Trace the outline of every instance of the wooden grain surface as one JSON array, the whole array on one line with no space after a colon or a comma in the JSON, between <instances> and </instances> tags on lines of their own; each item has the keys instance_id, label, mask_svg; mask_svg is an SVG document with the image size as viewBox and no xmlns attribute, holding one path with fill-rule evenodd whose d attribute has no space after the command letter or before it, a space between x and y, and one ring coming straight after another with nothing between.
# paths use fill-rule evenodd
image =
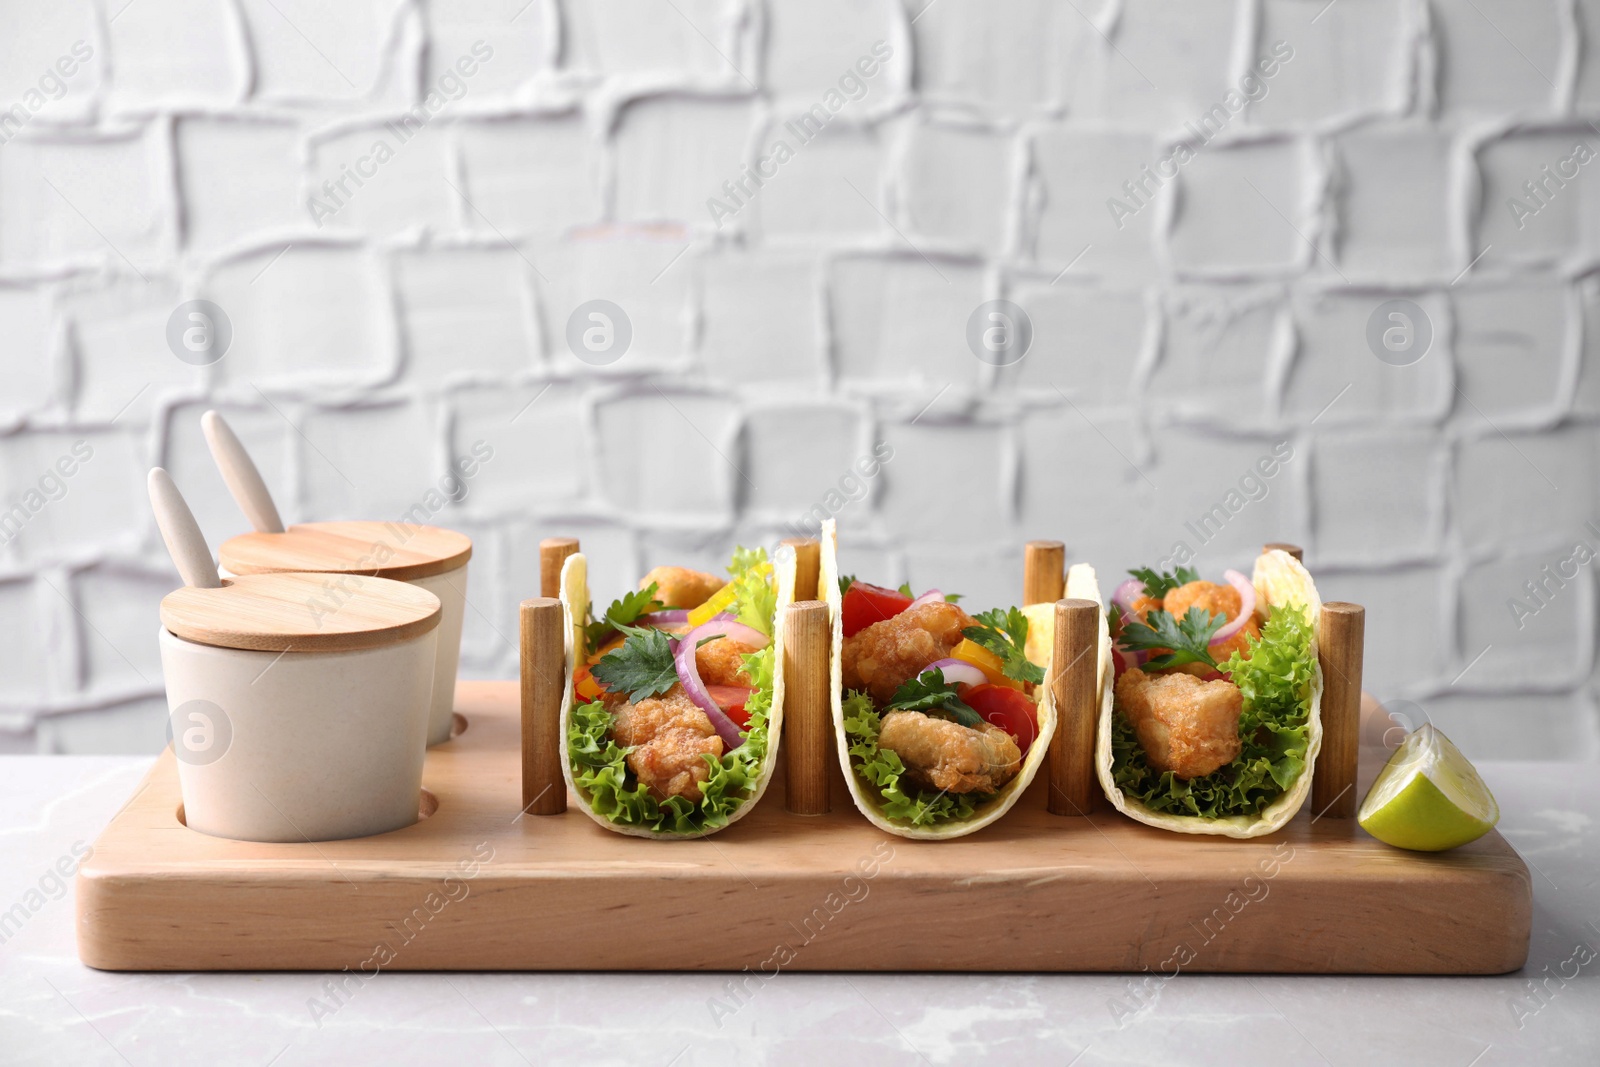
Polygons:
<instances>
[{"instance_id":1,"label":"wooden grain surface","mask_svg":"<svg viewBox=\"0 0 1600 1067\"><path fill-rule=\"evenodd\" d=\"M562 567L566 559L580 551L579 539L568 537L549 537L541 540L539 544L540 558L540 597L560 598L560 578Z\"/></svg>"},{"instance_id":2,"label":"wooden grain surface","mask_svg":"<svg viewBox=\"0 0 1600 1067\"><path fill-rule=\"evenodd\" d=\"M805 600L788 605L783 619L786 692L780 754L786 773L785 808L799 815L822 815L831 809L830 769L838 764L834 750L829 665L831 634L828 604L817 600ZM815 571L810 586L816 588Z\"/></svg>"},{"instance_id":3,"label":"wooden grain surface","mask_svg":"<svg viewBox=\"0 0 1600 1067\"><path fill-rule=\"evenodd\" d=\"M234 574L305 571L361 574L406 581L441 574L465 565L471 558L472 544L467 535L438 527L378 521L334 521L293 525L284 533L252 532L226 540L218 551L222 566Z\"/></svg>"},{"instance_id":4,"label":"wooden grain surface","mask_svg":"<svg viewBox=\"0 0 1600 1067\"><path fill-rule=\"evenodd\" d=\"M1449 854L1416 854L1388 848L1348 821L1300 816L1277 834L1250 840L1184 837L1143 826L1109 811L1067 820L1046 813L1043 774L1007 817L971 837L940 843L906 841L880 833L857 814L837 775L829 815L792 816L773 793L742 822L706 841L651 842L608 833L575 811L546 819L520 815L518 688L516 682L461 682L456 706L469 728L454 740L429 749L423 783L439 803L428 819L374 838L309 845L240 843L203 836L178 824L179 791L170 749L97 842L77 879L79 956L92 967L117 970L451 970L774 970L1125 971L1502 974L1526 960L1532 891L1524 863L1497 832Z\"/></svg>"},{"instance_id":5,"label":"wooden grain surface","mask_svg":"<svg viewBox=\"0 0 1600 1067\"><path fill-rule=\"evenodd\" d=\"M1047 807L1055 815L1088 815L1102 805L1104 797L1097 780L1094 758L1098 712L1097 681L1100 604L1088 599L1060 599L1056 600L1050 673L1045 682L1051 686L1057 712L1057 727L1051 742L1048 776L1051 783Z\"/></svg>"},{"instance_id":6,"label":"wooden grain surface","mask_svg":"<svg viewBox=\"0 0 1600 1067\"><path fill-rule=\"evenodd\" d=\"M167 629L186 640L219 647L278 652L337 651L378 647L408 639L438 626L441 615L440 600L428 591L403 582L351 574L270 573L242 575L225 581L220 588L179 587L161 600L160 617Z\"/></svg>"},{"instance_id":7,"label":"wooden grain surface","mask_svg":"<svg viewBox=\"0 0 1600 1067\"><path fill-rule=\"evenodd\" d=\"M1063 597L1065 585L1065 546L1063 542L1050 540L1034 540L1026 543L1024 553L1023 605L1058 601Z\"/></svg>"},{"instance_id":8,"label":"wooden grain surface","mask_svg":"<svg viewBox=\"0 0 1600 1067\"><path fill-rule=\"evenodd\" d=\"M564 621L560 600L548 596L523 600L519 608L521 751L523 812L536 815L555 815L566 811L566 791L561 767L559 722L566 670L563 635Z\"/></svg>"},{"instance_id":9,"label":"wooden grain surface","mask_svg":"<svg viewBox=\"0 0 1600 1067\"><path fill-rule=\"evenodd\" d=\"M1361 693L1361 681L1364 664L1364 608L1354 603L1324 602L1319 628L1318 650L1324 685L1321 713L1323 735L1314 770L1311 801L1312 811L1330 818L1355 818L1359 797L1355 789L1359 751Z\"/></svg>"}]
</instances>

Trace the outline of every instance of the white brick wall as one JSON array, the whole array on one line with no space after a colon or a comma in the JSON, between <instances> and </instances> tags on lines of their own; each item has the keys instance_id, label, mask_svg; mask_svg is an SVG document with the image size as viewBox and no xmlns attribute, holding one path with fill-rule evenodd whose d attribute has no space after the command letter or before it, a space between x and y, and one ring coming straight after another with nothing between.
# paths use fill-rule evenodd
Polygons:
<instances>
[{"instance_id":1,"label":"white brick wall","mask_svg":"<svg viewBox=\"0 0 1600 1067\"><path fill-rule=\"evenodd\" d=\"M1369 605L1368 688L1421 702L1473 754L1600 761L1593 565L1561 577L1575 543L1600 544L1600 163L1568 160L1600 148L1600 3L1583 0L1110 0L1063 5L1025 0L354 0L74 2L0 8L0 508L22 518L0 549L0 751L154 750L162 738L155 604L175 580L150 521L141 476L155 462L171 468L214 544L244 529L201 445L198 413L221 406L254 452L288 520L393 516L426 497L455 457L486 441L495 456L437 518L477 541L463 663L472 676L514 671L515 603L536 587L538 537L576 533L590 551L601 596L657 561L718 565L730 543L779 537L814 506L838 513L849 570L1007 603L1018 593L1021 542L1058 536L1106 582L1187 542L1208 572L1245 564L1262 539L1304 542L1325 594ZM195 297L216 301L233 323L232 348L210 368L179 362L164 339L172 310ZM1023 362L995 369L967 349L968 315L995 297L1020 303L1036 333ZM1391 367L1368 349L1368 318L1393 297L1425 308L1434 343L1419 363ZM619 304L632 324L631 348L605 367L568 349L568 317L593 298ZM1239 511L1202 540L1192 530L1231 490ZM851 471L880 441L894 454L871 478ZM791 126L819 105L831 120L804 143ZM1267 480L1250 474L1275 447L1290 454Z\"/></svg>"}]
</instances>

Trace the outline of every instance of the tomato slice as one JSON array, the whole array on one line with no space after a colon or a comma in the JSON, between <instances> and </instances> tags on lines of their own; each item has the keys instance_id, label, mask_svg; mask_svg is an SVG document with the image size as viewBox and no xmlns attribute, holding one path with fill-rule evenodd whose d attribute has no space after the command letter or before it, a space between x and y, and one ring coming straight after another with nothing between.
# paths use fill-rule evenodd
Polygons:
<instances>
[{"instance_id":1,"label":"tomato slice","mask_svg":"<svg viewBox=\"0 0 1600 1067\"><path fill-rule=\"evenodd\" d=\"M574 676L574 690L576 699L583 701L591 701L599 698L604 691L604 687L593 677L589 666L579 667Z\"/></svg>"},{"instance_id":2,"label":"tomato slice","mask_svg":"<svg viewBox=\"0 0 1600 1067\"><path fill-rule=\"evenodd\" d=\"M965 689L961 694L961 699L976 711L982 719L1004 730L1015 738L1024 757L1038 733L1036 709L1032 700L1017 690L985 683Z\"/></svg>"},{"instance_id":3,"label":"tomato slice","mask_svg":"<svg viewBox=\"0 0 1600 1067\"><path fill-rule=\"evenodd\" d=\"M850 637L869 626L893 617L910 607L914 599L895 590L857 581L852 583L843 598L841 611L844 637Z\"/></svg>"},{"instance_id":4,"label":"tomato slice","mask_svg":"<svg viewBox=\"0 0 1600 1067\"><path fill-rule=\"evenodd\" d=\"M745 706L749 696L754 691L751 687L715 685L706 685L707 693L723 712L741 729L748 728L749 714Z\"/></svg>"}]
</instances>

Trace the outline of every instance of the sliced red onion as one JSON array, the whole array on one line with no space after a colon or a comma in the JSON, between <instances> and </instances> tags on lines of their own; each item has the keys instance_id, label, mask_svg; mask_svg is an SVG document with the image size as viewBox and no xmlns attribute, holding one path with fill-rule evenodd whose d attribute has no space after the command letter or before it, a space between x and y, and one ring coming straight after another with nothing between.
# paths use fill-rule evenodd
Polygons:
<instances>
[{"instance_id":1,"label":"sliced red onion","mask_svg":"<svg viewBox=\"0 0 1600 1067\"><path fill-rule=\"evenodd\" d=\"M1113 593L1112 601L1120 607L1125 615L1133 612L1133 601L1137 598L1144 595L1145 587L1143 583L1136 578L1129 578L1118 586Z\"/></svg>"},{"instance_id":2,"label":"sliced red onion","mask_svg":"<svg viewBox=\"0 0 1600 1067\"><path fill-rule=\"evenodd\" d=\"M980 685L987 683L987 676L977 667L964 661L952 658L945 658L937 661L923 668L923 672L932 669L939 669L946 682L955 684Z\"/></svg>"},{"instance_id":3,"label":"sliced red onion","mask_svg":"<svg viewBox=\"0 0 1600 1067\"><path fill-rule=\"evenodd\" d=\"M643 626L661 627L681 624L686 622L689 613L688 609L671 609L639 616L636 620L636 624Z\"/></svg>"},{"instance_id":4,"label":"sliced red onion","mask_svg":"<svg viewBox=\"0 0 1600 1067\"><path fill-rule=\"evenodd\" d=\"M916 599L904 610L908 611L926 604L935 602L942 603L945 601L944 595L939 589L932 589Z\"/></svg>"},{"instance_id":5,"label":"sliced red onion","mask_svg":"<svg viewBox=\"0 0 1600 1067\"><path fill-rule=\"evenodd\" d=\"M698 673L695 653L701 641L709 637L724 637L760 649L770 643L770 638L751 627L731 620L713 620L691 630L678 640L674 658L677 675L686 694L708 717L729 751L740 747L744 741L739 728L722 710L710 696Z\"/></svg>"},{"instance_id":6,"label":"sliced red onion","mask_svg":"<svg viewBox=\"0 0 1600 1067\"><path fill-rule=\"evenodd\" d=\"M1254 613L1256 605L1256 594L1252 582L1238 571L1226 570L1223 577L1239 592L1241 600L1241 608L1236 618L1228 622L1217 631L1208 644L1213 647L1225 642L1237 634Z\"/></svg>"}]
</instances>

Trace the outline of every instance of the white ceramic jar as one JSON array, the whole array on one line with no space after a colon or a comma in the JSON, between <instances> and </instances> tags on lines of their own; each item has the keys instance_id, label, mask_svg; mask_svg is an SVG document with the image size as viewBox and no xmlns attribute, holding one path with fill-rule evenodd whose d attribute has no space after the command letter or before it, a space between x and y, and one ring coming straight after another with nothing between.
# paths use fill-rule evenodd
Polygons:
<instances>
[{"instance_id":1,"label":"white ceramic jar","mask_svg":"<svg viewBox=\"0 0 1600 1067\"><path fill-rule=\"evenodd\" d=\"M325 575L273 574L239 576L214 589L181 588L163 600L160 645L187 826L204 834L242 840L286 842L327 840L383 833L412 824L418 817L442 608L438 597L411 584L353 575L341 584L342 600L331 613L319 610Z\"/></svg>"},{"instance_id":2,"label":"white ceramic jar","mask_svg":"<svg viewBox=\"0 0 1600 1067\"><path fill-rule=\"evenodd\" d=\"M339 521L297 524L280 533L254 532L228 539L218 551L224 575L287 572L317 573L323 576L329 605L338 598L342 582L362 575L402 581L436 595L441 605L427 736L429 746L450 740L454 719L454 701L472 543L465 535L438 527L376 521Z\"/></svg>"}]
</instances>

